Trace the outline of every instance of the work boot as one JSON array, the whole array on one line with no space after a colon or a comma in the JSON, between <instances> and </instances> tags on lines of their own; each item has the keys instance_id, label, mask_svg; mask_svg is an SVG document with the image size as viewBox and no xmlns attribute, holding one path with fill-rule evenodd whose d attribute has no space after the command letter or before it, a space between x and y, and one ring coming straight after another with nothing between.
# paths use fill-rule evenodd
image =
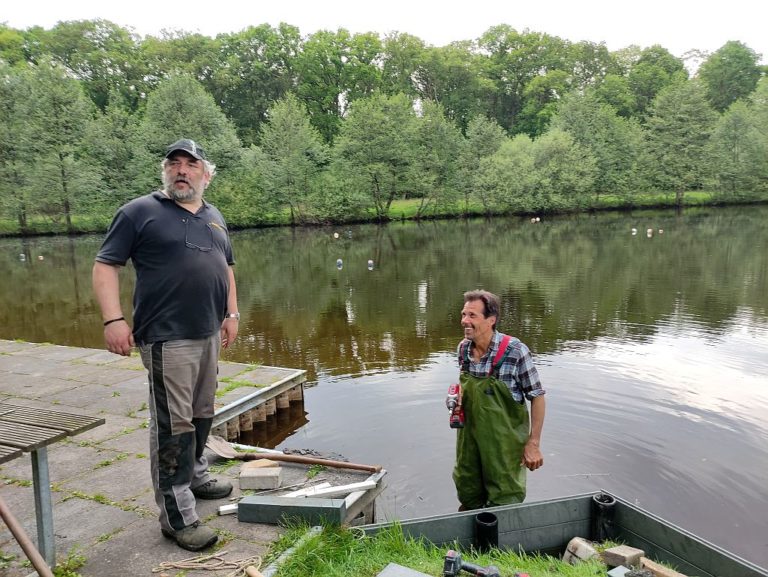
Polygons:
<instances>
[{"instance_id":1,"label":"work boot","mask_svg":"<svg viewBox=\"0 0 768 577\"><path fill-rule=\"evenodd\" d=\"M218 538L215 532L210 528L201 524L199 520L190 525L178 530L173 530L161 529L162 534L167 538L173 540L182 548L191 551L198 551L206 548L216 543Z\"/></svg>"},{"instance_id":2,"label":"work boot","mask_svg":"<svg viewBox=\"0 0 768 577\"><path fill-rule=\"evenodd\" d=\"M210 500L223 498L229 496L234 488L228 481L212 479L207 482L197 487L191 488L192 492L196 498Z\"/></svg>"}]
</instances>

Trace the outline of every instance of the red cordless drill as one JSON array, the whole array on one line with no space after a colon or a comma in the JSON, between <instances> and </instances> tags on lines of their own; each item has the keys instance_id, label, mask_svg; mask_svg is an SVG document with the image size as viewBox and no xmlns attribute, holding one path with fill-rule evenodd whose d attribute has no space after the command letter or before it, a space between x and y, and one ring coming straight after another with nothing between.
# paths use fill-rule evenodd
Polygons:
<instances>
[{"instance_id":1,"label":"red cordless drill","mask_svg":"<svg viewBox=\"0 0 768 577\"><path fill-rule=\"evenodd\" d=\"M443 577L457 577L462 570L479 577L501 577L499 568L493 565L484 567L463 561L460 553L454 550L449 550L446 555L444 560ZM514 572L514 577L530 577L527 573Z\"/></svg>"},{"instance_id":2,"label":"red cordless drill","mask_svg":"<svg viewBox=\"0 0 768 577\"><path fill-rule=\"evenodd\" d=\"M446 400L446 405L450 412L449 423L451 428L463 428L465 423L464 411L461 402L461 398L462 392L460 384L451 384L449 387L448 394Z\"/></svg>"}]
</instances>

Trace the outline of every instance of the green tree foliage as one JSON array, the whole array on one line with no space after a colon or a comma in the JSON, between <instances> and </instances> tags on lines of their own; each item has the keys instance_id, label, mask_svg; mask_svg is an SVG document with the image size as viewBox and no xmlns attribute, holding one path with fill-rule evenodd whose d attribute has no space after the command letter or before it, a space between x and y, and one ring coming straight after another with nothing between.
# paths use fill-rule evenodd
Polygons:
<instances>
[{"instance_id":1,"label":"green tree foliage","mask_svg":"<svg viewBox=\"0 0 768 577\"><path fill-rule=\"evenodd\" d=\"M220 170L207 194L236 226L280 222L325 222L375 217L386 220L394 199L419 198L418 217L438 210L530 211L575 209L608 193L631 205L634 192L651 186L678 193L708 185L726 200L758 198L768 183L766 83L754 52L739 42L729 42L705 61L696 82L689 80L683 62L658 45L643 50L635 45L610 53L603 44L570 41L505 25L492 27L479 38L435 48L410 35L319 31L304 39L294 26L264 24L214 38L177 29L144 38L102 19L59 23L48 31L38 26L21 31L0 24L0 230L35 231L85 229L111 217L115 206L158 186L159 161L168 143L184 136L200 141Z\"/></svg>"},{"instance_id":2,"label":"green tree foliage","mask_svg":"<svg viewBox=\"0 0 768 577\"><path fill-rule=\"evenodd\" d=\"M418 94L422 100L430 100L440 103L445 115L459 127L463 133L466 129L470 118L482 111L488 90L492 85L477 72L483 70L484 60L469 49L469 43L455 43L445 47L425 49L422 54L421 63L412 76Z\"/></svg>"},{"instance_id":3,"label":"green tree foliage","mask_svg":"<svg viewBox=\"0 0 768 577\"><path fill-rule=\"evenodd\" d=\"M581 145L569 134L557 129L552 129L533 143L533 158L536 181L533 209L539 211L585 209L589 204L589 194L592 190L597 173L596 161L589 149Z\"/></svg>"},{"instance_id":4,"label":"green tree foliage","mask_svg":"<svg viewBox=\"0 0 768 577\"><path fill-rule=\"evenodd\" d=\"M263 155L258 148L252 146L243 151L240 163L227 169L217 176L212 187L206 192L206 196L225 216L228 226L234 228L243 228L280 222L277 201L266 191L265 178L262 172L264 165Z\"/></svg>"},{"instance_id":5,"label":"green tree foliage","mask_svg":"<svg viewBox=\"0 0 768 577\"><path fill-rule=\"evenodd\" d=\"M83 152L95 162L99 169L104 186L105 204L113 210L134 196L132 192L130 167L134 152L138 119L136 115L131 114L130 105L119 92L113 92L104 112L97 112L96 117L87 125L83 142Z\"/></svg>"},{"instance_id":6,"label":"green tree foliage","mask_svg":"<svg viewBox=\"0 0 768 577\"><path fill-rule=\"evenodd\" d=\"M526 86L524 93L525 101L518 119L517 130L535 137L545 132L553 115L556 111L560 98L569 92L569 76L564 70L553 70L544 75L533 78Z\"/></svg>"},{"instance_id":7,"label":"green tree foliage","mask_svg":"<svg viewBox=\"0 0 768 577\"><path fill-rule=\"evenodd\" d=\"M593 90L583 95L572 93L567 96L561 104L551 127L566 131L581 145L590 151L596 162L597 171L594 183L594 190L598 195L602 193L612 193L625 197L643 187L643 160L646 155L642 130L638 123L619 116L612 106L602 103L597 95L597 91Z\"/></svg>"},{"instance_id":8,"label":"green tree foliage","mask_svg":"<svg viewBox=\"0 0 768 577\"><path fill-rule=\"evenodd\" d=\"M111 92L116 91L127 97L136 98L136 88L142 86L145 70L138 57L136 43L138 38L127 30L107 20L97 19L77 21L61 22L41 37L46 51L65 66L78 79L93 102L102 110L106 107Z\"/></svg>"},{"instance_id":9,"label":"green tree foliage","mask_svg":"<svg viewBox=\"0 0 768 577\"><path fill-rule=\"evenodd\" d=\"M308 203L313 191L317 186L317 178L321 170L328 162L329 156L328 149L319 133L310 123L308 114L296 97L290 94L283 99L275 103L268 113L269 121L262 126L260 137L260 148L263 154L262 172L266 191L281 206L287 206L290 211L292 224L305 223L312 220L312 210Z\"/></svg>"},{"instance_id":10,"label":"green tree foliage","mask_svg":"<svg viewBox=\"0 0 768 577\"><path fill-rule=\"evenodd\" d=\"M759 56L751 49L741 42L730 41L710 56L699 68L698 75L706 87L707 98L714 109L720 112L724 111L735 101L746 97L753 92L761 75L759 64Z\"/></svg>"},{"instance_id":11,"label":"green tree foliage","mask_svg":"<svg viewBox=\"0 0 768 577\"><path fill-rule=\"evenodd\" d=\"M479 201L487 215L506 210L513 212L527 213L536 210L536 203L534 199L536 182L533 142L528 135L520 134L511 139L504 139L499 147L492 155L481 157L473 181L473 197Z\"/></svg>"},{"instance_id":12,"label":"green tree foliage","mask_svg":"<svg viewBox=\"0 0 768 577\"><path fill-rule=\"evenodd\" d=\"M21 64L26 63L27 57L25 49L25 36L19 31L9 27L0 22L0 59L11 66L15 66Z\"/></svg>"},{"instance_id":13,"label":"green tree foliage","mask_svg":"<svg viewBox=\"0 0 768 577\"><path fill-rule=\"evenodd\" d=\"M664 48L658 45L654 45L642 51L636 62L632 65L628 75L628 81L631 92L632 91L635 108L633 114L641 119L645 118L648 109L655 98L665 87L686 81L688 74L681 59L675 57Z\"/></svg>"},{"instance_id":14,"label":"green tree foliage","mask_svg":"<svg viewBox=\"0 0 768 577\"><path fill-rule=\"evenodd\" d=\"M414 97L418 94L412 79L421 64L425 47L424 41L412 35L403 33L394 33L386 36L383 45L381 84L382 92L389 95L401 93Z\"/></svg>"},{"instance_id":15,"label":"green tree foliage","mask_svg":"<svg viewBox=\"0 0 768 577\"><path fill-rule=\"evenodd\" d=\"M213 76L221 64L219 60L220 48L218 40L196 33L191 33L180 30L163 30L160 37L148 36L139 43L138 49L145 71L144 82L141 86L140 98L144 98L158 87L161 82L174 75L187 75L197 80L210 89L214 81Z\"/></svg>"},{"instance_id":16,"label":"green tree foliage","mask_svg":"<svg viewBox=\"0 0 768 577\"><path fill-rule=\"evenodd\" d=\"M751 192L765 188L767 175L765 159L768 158L768 137L758 129L750 105L743 101L737 101L719 118L713 131L709 150L713 163L713 173L716 187L725 200L744 198Z\"/></svg>"},{"instance_id":17,"label":"green tree foliage","mask_svg":"<svg viewBox=\"0 0 768 577\"><path fill-rule=\"evenodd\" d=\"M608 74L594 89L595 96L601 101L613 107L618 115L627 118L631 118L636 108L636 104L635 97L630 87L629 80L626 76L614 74Z\"/></svg>"},{"instance_id":18,"label":"green tree foliage","mask_svg":"<svg viewBox=\"0 0 768 577\"><path fill-rule=\"evenodd\" d=\"M412 168L414 173L411 179L413 186L412 193L421 198L416 217L423 217L429 210L455 201L455 190L456 160L462 136L457 127L447 119L440 105L426 100L421 107L421 113L417 119L415 135L416 154Z\"/></svg>"},{"instance_id":19,"label":"green tree foliage","mask_svg":"<svg viewBox=\"0 0 768 577\"><path fill-rule=\"evenodd\" d=\"M380 93L353 103L335 145L335 150L347 168L360 174L365 184L365 188L374 207L377 219L386 219L389 215L389 209L393 200L413 190L413 166L417 154L416 141L417 120L410 100L406 95L385 96Z\"/></svg>"},{"instance_id":20,"label":"green tree foliage","mask_svg":"<svg viewBox=\"0 0 768 577\"><path fill-rule=\"evenodd\" d=\"M517 125L518 116L524 107L526 86L535 78L554 70L568 70L568 44L561 39L544 34L525 31L521 34L507 25L494 26L479 38L479 47L488 54L487 76L495 88L488 106L489 116L493 118L503 127L511 133L521 132L522 128Z\"/></svg>"},{"instance_id":21,"label":"green tree foliage","mask_svg":"<svg viewBox=\"0 0 768 577\"><path fill-rule=\"evenodd\" d=\"M482 165L483 160L495 154L507 139L505 131L496 122L478 114L470 120L466 132L466 138L459 142L457 181L457 188L463 197L463 209L465 214L469 213L470 200L480 185L478 181L483 173L477 169ZM482 202L486 212L490 209L486 202Z\"/></svg>"},{"instance_id":22,"label":"green tree foliage","mask_svg":"<svg viewBox=\"0 0 768 577\"><path fill-rule=\"evenodd\" d=\"M223 171L238 166L241 159L241 146L234 127L201 84L189 76L179 75L162 82L147 100L146 111L137 131L135 153L131 166L135 194L143 194L157 186L159 171L158 159L162 158L168 145L180 138L192 138L203 146L209 158ZM212 189L218 183L214 179Z\"/></svg>"},{"instance_id":23,"label":"green tree foliage","mask_svg":"<svg viewBox=\"0 0 768 577\"><path fill-rule=\"evenodd\" d=\"M277 29L265 24L255 27L249 27L238 33L218 36L218 52L216 65L211 73L210 91L225 113L234 122L241 140L247 145L258 142L259 131L273 102L282 98L295 86L295 61L300 50L301 40L298 28L282 23Z\"/></svg>"},{"instance_id":24,"label":"green tree foliage","mask_svg":"<svg viewBox=\"0 0 768 577\"><path fill-rule=\"evenodd\" d=\"M357 99L371 94L380 85L380 73L378 58L381 51L381 43L374 34L359 34L352 36L347 30L340 28L336 32L318 31L307 39L296 61L298 80L297 94L309 111L312 123L329 143L333 141L350 104Z\"/></svg>"},{"instance_id":25,"label":"green tree foliage","mask_svg":"<svg viewBox=\"0 0 768 577\"><path fill-rule=\"evenodd\" d=\"M0 214L17 222L20 232L24 233L28 232L28 221L31 199L31 191L27 185L26 163L29 159L27 153L31 146L26 140L26 119L22 104L26 98L28 87L24 80L22 70L15 70L8 65L0 62Z\"/></svg>"},{"instance_id":26,"label":"green tree foliage","mask_svg":"<svg viewBox=\"0 0 768 577\"><path fill-rule=\"evenodd\" d=\"M651 114L647 121L647 126L651 155L654 161L656 182L662 189L675 191L677 203L682 204L685 190L700 187L710 167L710 160L707 156L708 144L717 116L716 112L710 107L701 84L695 81L670 85L661 92L655 100L650 110Z\"/></svg>"},{"instance_id":27,"label":"green tree foliage","mask_svg":"<svg viewBox=\"0 0 768 577\"><path fill-rule=\"evenodd\" d=\"M603 42L598 44L591 42L583 41L568 46L568 52L571 63L570 83L575 89L583 90L601 83L608 74L621 74L621 66Z\"/></svg>"},{"instance_id":28,"label":"green tree foliage","mask_svg":"<svg viewBox=\"0 0 768 577\"><path fill-rule=\"evenodd\" d=\"M25 173L25 185L28 189L27 198L34 202L36 211L55 222L63 218L67 232L74 232L73 215L79 211L87 213L102 201L101 186L97 165L84 154L84 138L88 125L93 119L93 105L83 93L80 83L69 77L63 67L52 63L42 62L23 73L22 86L24 97L18 104L18 112L24 120L20 127L21 161L20 169Z\"/></svg>"}]
</instances>

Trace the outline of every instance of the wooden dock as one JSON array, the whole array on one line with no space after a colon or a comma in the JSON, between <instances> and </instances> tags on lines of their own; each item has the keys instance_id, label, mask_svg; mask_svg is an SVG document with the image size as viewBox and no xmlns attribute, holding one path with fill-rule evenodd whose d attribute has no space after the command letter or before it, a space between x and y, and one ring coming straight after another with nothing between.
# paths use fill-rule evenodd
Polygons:
<instances>
[{"instance_id":1,"label":"wooden dock","mask_svg":"<svg viewBox=\"0 0 768 577\"><path fill-rule=\"evenodd\" d=\"M306 380L306 371L302 370L268 366L255 366L238 374L227 383L220 383L220 390L227 392L217 395L212 433L232 441L238 441L242 435L252 431L260 424L265 424L271 417L277 417L278 412L290 410L292 404L304 403L304 384ZM231 383L236 387L230 390L226 390Z\"/></svg>"}]
</instances>

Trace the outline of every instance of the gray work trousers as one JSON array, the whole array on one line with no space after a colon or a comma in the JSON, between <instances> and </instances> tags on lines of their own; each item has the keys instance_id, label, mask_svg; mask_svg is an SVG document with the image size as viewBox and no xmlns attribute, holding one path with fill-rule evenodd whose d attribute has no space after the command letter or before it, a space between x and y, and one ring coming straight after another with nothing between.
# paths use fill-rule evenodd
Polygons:
<instances>
[{"instance_id":1,"label":"gray work trousers","mask_svg":"<svg viewBox=\"0 0 768 577\"><path fill-rule=\"evenodd\" d=\"M221 340L218 330L213 336L198 340L178 340L143 344L139 347L142 360L149 376L150 442L151 473L156 502L160 510L159 520L162 528L168 530L179 530L197 521L196 502L191 489L205 483L210 479L204 449L214 414L214 398L217 386L218 359Z\"/></svg>"}]
</instances>

